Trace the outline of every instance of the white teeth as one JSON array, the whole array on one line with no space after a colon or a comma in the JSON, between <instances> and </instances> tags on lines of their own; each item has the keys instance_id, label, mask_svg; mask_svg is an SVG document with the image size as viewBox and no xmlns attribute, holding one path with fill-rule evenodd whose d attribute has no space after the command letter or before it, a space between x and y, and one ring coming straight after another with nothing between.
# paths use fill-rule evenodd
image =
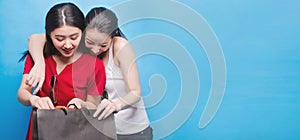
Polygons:
<instances>
[{"instance_id":1,"label":"white teeth","mask_svg":"<svg viewBox=\"0 0 300 140\"><path fill-rule=\"evenodd\" d=\"M71 51L73 49L63 49L63 51Z\"/></svg>"}]
</instances>

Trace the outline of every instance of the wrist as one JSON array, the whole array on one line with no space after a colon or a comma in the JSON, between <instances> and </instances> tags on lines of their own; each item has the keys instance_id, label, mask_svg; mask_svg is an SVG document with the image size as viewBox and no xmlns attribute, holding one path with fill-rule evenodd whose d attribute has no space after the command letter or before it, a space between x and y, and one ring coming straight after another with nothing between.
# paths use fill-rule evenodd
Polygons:
<instances>
[{"instance_id":1,"label":"wrist","mask_svg":"<svg viewBox=\"0 0 300 140\"><path fill-rule=\"evenodd\" d=\"M40 60L36 60L35 63L38 67L39 66L45 67L45 63L44 59L42 60L38 59Z\"/></svg>"},{"instance_id":2,"label":"wrist","mask_svg":"<svg viewBox=\"0 0 300 140\"><path fill-rule=\"evenodd\" d=\"M124 106L122 102L118 101L114 102L116 109L116 111L120 111Z\"/></svg>"},{"instance_id":3,"label":"wrist","mask_svg":"<svg viewBox=\"0 0 300 140\"><path fill-rule=\"evenodd\" d=\"M36 100L40 98L39 96L31 95L30 99L29 97L29 102L32 107L33 105L33 104Z\"/></svg>"}]
</instances>

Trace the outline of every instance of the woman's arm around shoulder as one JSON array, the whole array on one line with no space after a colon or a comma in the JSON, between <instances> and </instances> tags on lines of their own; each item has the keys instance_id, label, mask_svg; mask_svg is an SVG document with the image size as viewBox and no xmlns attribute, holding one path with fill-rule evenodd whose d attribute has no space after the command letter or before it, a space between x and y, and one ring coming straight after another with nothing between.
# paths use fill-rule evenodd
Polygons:
<instances>
[{"instance_id":1,"label":"woman's arm around shoulder","mask_svg":"<svg viewBox=\"0 0 300 140\"><path fill-rule=\"evenodd\" d=\"M28 49L33 59L34 63L34 65L31 70L29 74L26 79L27 84L34 87L37 85L38 85L34 92L32 93L36 94L41 88L43 84L45 76L45 65L43 53L45 42L46 44L46 39L45 34L33 34L29 37L28 42Z\"/></svg>"}]
</instances>

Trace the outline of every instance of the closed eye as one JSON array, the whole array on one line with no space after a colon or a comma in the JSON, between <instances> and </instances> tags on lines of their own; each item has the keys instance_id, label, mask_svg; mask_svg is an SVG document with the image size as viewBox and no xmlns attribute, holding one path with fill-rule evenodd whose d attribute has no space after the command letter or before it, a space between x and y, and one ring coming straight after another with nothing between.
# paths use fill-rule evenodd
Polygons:
<instances>
[{"instance_id":1,"label":"closed eye","mask_svg":"<svg viewBox=\"0 0 300 140\"><path fill-rule=\"evenodd\" d=\"M89 41L87 41L85 42L89 45L93 45L95 44Z\"/></svg>"},{"instance_id":2,"label":"closed eye","mask_svg":"<svg viewBox=\"0 0 300 140\"><path fill-rule=\"evenodd\" d=\"M80 36L77 34L73 35L71 37L72 40L75 40Z\"/></svg>"},{"instance_id":3,"label":"closed eye","mask_svg":"<svg viewBox=\"0 0 300 140\"><path fill-rule=\"evenodd\" d=\"M60 42L64 40L66 38L62 37L56 37L56 40L60 41Z\"/></svg>"}]
</instances>

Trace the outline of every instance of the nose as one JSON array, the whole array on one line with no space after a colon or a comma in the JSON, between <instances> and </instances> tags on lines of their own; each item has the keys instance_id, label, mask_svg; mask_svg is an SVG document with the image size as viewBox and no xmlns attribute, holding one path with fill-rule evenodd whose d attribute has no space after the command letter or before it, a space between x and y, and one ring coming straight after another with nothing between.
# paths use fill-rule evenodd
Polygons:
<instances>
[{"instance_id":1,"label":"nose","mask_svg":"<svg viewBox=\"0 0 300 140\"><path fill-rule=\"evenodd\" d=\"M100 50L100 48L95 46L95 47L92 48L92 51L96 53L98 53Z\"/></svg>"},{"instance_id":2,"label":"nose","mask_svg":"<svg viewBox=\"0 0 300 140\"><path fill-rule=\"evenodd\" d=\"M64 49L65 48L69 49L72 48L72 44L70 40L68 39L66 39L66 41L64 45Z\"/></svg>"},{"instance_id":3,"label":"nose","mask_svg":"<svg viewBox=\"0 0 300 140\"><path fill-rule=\"evenodd\" d=\"M91 50L94 54L98 54L100 52L100 48L102 48L96 45L94 45L91 49Z\"/></svg>"}]
</instances>

